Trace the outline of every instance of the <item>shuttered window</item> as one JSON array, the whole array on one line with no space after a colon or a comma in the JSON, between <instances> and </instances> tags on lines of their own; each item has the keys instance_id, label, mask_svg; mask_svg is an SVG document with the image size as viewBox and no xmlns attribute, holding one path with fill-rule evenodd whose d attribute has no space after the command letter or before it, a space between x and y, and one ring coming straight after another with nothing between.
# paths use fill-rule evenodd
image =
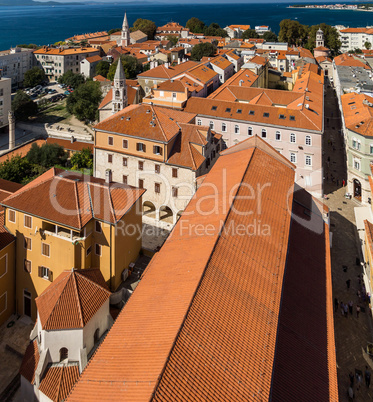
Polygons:
<instances>
[{"instance_id":1,"label":"shuttered window","mask_svg":"<svg viewBox=\"0 0 373 402\"><path fill-rule=\"evenodd\" d=\"M50 257L50 245L45 243L42 243L42 255L49 257Z\"/></svg>"},{"instance_id":2,"label":"shuttered window","mask_svg":"<svg viewBox=\"0 0 373 402\"><path fill-rule=\"evenodd\" d=\"M24 218L24 226L27 228L32 228L32 218L31 216L25 215Z\"/></svg>"},{"instance_id":3,"label":"shuttered window","mask_svg":"<svg viewBox=\"0 0 373 402\"><path fill-rule=\"evenodd\" d=\"M48 268L44 266L39 266L38 269L38 276L42 278L46 279L52 282L53 280L53 272Z\"/></svg>"},{"instance_id":4,"label":"shuttered window","mask_svg":"<svg viewBox=\"0 0 373 402\"><path fill-rule=\"evenodd\" d=\"M24 261L24 271L28 273L31 273L31 261L30 261L26 259Z\"/></svg>"},{"instance_id":5,"label":"shuttered window","mask_svg":"<svg viewBox=\"0 0 373 402\"><path fill-rule=\"evenodd\" d=\"M13 210L9 210L8 217L9 217L9 221L14 223L15 221L15 211Z\"/></svg>"},{"instance_id":6,"label":"shuttered window","mask_svg":"<svg viewBox=\"0 0 373 402\"><path fill-rule=\"evenodd\" d=\"M31 250L32 246L32 242L31 238L29 238L25 237L24 240L24 245L25 249Z\"/></svg>"}]
</instances>

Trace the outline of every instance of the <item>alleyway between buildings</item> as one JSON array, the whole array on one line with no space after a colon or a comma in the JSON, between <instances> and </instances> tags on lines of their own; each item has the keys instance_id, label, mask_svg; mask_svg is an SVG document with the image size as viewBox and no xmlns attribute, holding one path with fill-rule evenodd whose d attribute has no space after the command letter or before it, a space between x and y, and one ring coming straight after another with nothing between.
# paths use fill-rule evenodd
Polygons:
<instances>
[{"instance_id":1,"label":"alleyway between buildings","mask_svg":"<svg viewBox=\"0 0 373 402\"><path fill-rule=\"evenodd\" d=\"M366 353L367 342L373 342L373 327L368 305L358 298L357 293L360 287L358 276L362 276L362 269L358 260L361 254L358 244L358 238L355 223L354 208L361 205L353 199L349 200L345 198L346 189L342 187L342 181L347 179L344 145L341 131L340 116L337 100L333 90L328 87L325 101L325 131L323 147L324 151L324 192L326 196L325 203L330 209L330 230L332 234L332 247L331 251L333 286L333 303L335 297L340 302L346 303L353 302L353 314L348 314L347 319L342 315L340 306L334 313L334 319L338 380L340 401L348 401L349 375L351 371L355 376L355 370L361 370L363 375L360 389L358 389L356 375L354 382L355 401L360 401L364 402L373 400L373 384L367 389L364 378L365 368L369 359ZM358 304L365 308L365 312L361 312L357 319L356 308ZM350 289L347 288L346 280L351 280ZM373 365L368 369L373 373Z\"/></svg>"}]
</instances>

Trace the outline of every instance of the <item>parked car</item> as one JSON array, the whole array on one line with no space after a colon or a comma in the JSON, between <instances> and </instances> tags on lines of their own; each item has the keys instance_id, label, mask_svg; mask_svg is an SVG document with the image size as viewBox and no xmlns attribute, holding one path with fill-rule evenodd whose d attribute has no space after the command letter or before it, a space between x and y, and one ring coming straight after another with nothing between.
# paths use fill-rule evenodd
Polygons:
<instances>
[{"instance_id":1,"label":"parked car","mask_svg":"<svg viewBox=\"0 0 373 402\"><path fill-rule=\"evenodd\" d=\"M64 93L65 96L66 94L66 96L70 94L70 93L67 89Z\"/></svg>"},{"instance_id":2,"label":"parked car","mask_svg":"<svg viewBox=\"0 0 373 402\"><path fill-rule=\"evenodd\" d=\"M58 92L54 89L50 89L48 92L48 94L53 94Z\"/></svg>"}]
</instances>

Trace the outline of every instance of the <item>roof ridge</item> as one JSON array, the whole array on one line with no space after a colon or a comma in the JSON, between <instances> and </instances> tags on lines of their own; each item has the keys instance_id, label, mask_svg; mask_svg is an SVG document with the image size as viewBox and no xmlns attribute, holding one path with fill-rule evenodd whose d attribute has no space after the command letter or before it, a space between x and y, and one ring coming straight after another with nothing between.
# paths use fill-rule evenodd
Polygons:
<instances>
[{"instance_id":1,"label":"roof ridge","mask_svg":"<svg viewBox=\"0 0 373 402\"><path fill-rule=\"evenodd\" d=\"M82 326L83 327L84 327L84 323L82 307L81 302L79 295L79 290L76 279L76 271L72 271L73 282L73 286L75 286L76 293L75 291L75 293L78 304L78 309Z\"/></svg>"},{"instance_id":2,"label":"roof ridge","mask_svg":"<svg viewBox=\"0 0 373 402\"><path fill-rule=\"evenodd\" d=\"M158 115L156 111L157 110L159 110L159 114L160 112L163 116L164 114L166 118L168 118L161 110L157 108L157 109L152 105L149 106L152 108L155 117L157 121L160 128L161 132L165 139L167 143L168 141L168 140L164 130L161 123L160 122Z\"/></svg>"},{"instance_id":3,"label":"roof ridge","mask_svg":"<svg viewBox=\"0 0 373 402\"><path fill-rule=\"evenodd\" d=\"M77 186L77 182L74 182L74 191L76 198L76 204L78 213L76 214L78 215L79 227L82 227L81 211L80 206L78 193Z\"/></svg>"}]
</instances>

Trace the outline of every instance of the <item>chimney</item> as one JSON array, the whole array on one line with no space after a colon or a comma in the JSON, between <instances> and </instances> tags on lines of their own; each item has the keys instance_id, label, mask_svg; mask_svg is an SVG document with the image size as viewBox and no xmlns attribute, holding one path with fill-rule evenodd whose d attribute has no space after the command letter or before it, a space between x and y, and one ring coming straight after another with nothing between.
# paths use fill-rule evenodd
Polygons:
<instances>
[{"instance_id":1,"label":"chimney","mask_svg":"<svg viewBox=\"0 0 373 402\"><path fill-rule=\"evenodd\" d=\"M178 66L181 62L181 60L179 56L178 61Z\"/></svg>"},{"instance_id":2,"label":"chimney","mask_svg":"<svg viewBox=\"0 0 373 402\"><path fill-rule=\"evenodd\" d=\"M12 150L15 146L15 120L14 113L11 111L10 110L8 114L9 128L9 150Z\"/></svg>"},{"instance_id":3,"label":"chimney","mask_svg":"<svg viewBox=\"0 0 373 402\"><path fill-rule=\"evenodd\" d=\"M112 173L111 169L106 169L105 174L105 183L110 184L112 180Z\"/></svg>"},{"instance_id":4,"label":"chimney","mask_svg":"<svg viewBox=\"0 0 373 402\"><path fill-rule=\"evenodd\" d=\"M74 143L75 139L74 136L71 136L71 143Z\"/></svg>"}]
</instances>

